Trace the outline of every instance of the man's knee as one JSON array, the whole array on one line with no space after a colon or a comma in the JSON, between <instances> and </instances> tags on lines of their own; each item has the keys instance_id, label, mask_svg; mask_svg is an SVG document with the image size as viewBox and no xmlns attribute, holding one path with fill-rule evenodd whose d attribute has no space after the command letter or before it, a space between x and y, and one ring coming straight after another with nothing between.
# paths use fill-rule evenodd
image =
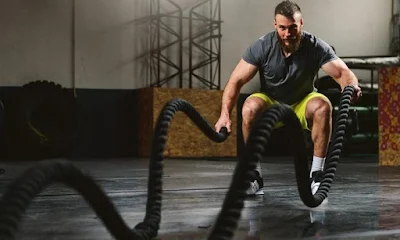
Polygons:
<instances>
[{"instance_id":1,"label":"man's knee","mask_svg":"<svg viewBox=\"0 0 400 240\"><path fill-rule=\"evenodd\" d=\"M326 101L324 101L322 100L319 106L316 111L316 115L317 114L321 116L325 116L330 117L332 114L332 107L330 103Z\"/></svg>"},{"instance_id":2,"label":"man's knee","mask_svg":"<svg viewBox=\"0 0 400 240\"><path fill-rule=\"evenodd\" d=\"M316 97L312 99L311 99L307 105L307 113L308 117L307 117L309 120L314 119L314 120L321 119L321 120L326 119L330 119L332 115L332 106L329 100L320 97Z\"/></svg>"},{"instance_id":3,"label":"man's knee","mask_svg":"<svg viewBox=\"0 0 400 240\"><path fill-rule=\"evenodd\" d=\"M317 108L314 114L318 116L316 117L324 117L322 118L328 117L330 118L332 114L332 107L330 103L324 100L321 100L318 107Z\"/></svg>"},{"instance_id":4,"label":"man's knee","mask_svg":"<svg viewBox=\"0 0 400 240\"><path fill-rule=\"evenodd\" d=\"M243 123L251 123L257 116L261 111L265 110L267 106L266 102L262 99L257 97L249 97L244 103L243 107L242 108L242 115Z\"/></svg>"}]
</instances>

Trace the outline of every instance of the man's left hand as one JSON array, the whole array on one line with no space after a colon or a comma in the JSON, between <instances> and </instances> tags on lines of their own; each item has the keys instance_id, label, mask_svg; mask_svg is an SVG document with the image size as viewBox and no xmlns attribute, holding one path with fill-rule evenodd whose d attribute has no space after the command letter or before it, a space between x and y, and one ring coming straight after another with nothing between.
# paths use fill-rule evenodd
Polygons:
<instances>
[{"instance_id":1,"label":"man's left hand","mask_svg":"<svg viewBox=\"0 0 400 240\"><path fill-rule=\"evenodd\" d=\"M354 92L350 100L350 103L353 103L357 101L361 98L362 94L361 88L357 85L353 85L354 89Z\"/></svg>"}]
</instances>

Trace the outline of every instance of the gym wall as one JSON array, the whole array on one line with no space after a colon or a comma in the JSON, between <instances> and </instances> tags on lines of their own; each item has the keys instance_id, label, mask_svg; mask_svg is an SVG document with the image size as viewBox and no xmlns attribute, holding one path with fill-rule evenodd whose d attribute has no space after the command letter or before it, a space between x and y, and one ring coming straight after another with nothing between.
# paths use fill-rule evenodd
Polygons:
<instances>
[{"instance_id":1,"label":"gym wall","mask_svg":"<svg viewBox=\"0 0 400 240\"><path fill-rule=\"evenodd\" d=\"M129 109L129 106L120 107L130 90L146 87L154 80L150 78L146 56L150 49L148 28L149 0L86 0L82 1L62 0L53 1L43 0L32 1L26 0L0 0L0 28L2 32L0 43L0 98L6 103L16 90L26 83L40 79L52 81L73 90L89 127L85 128L80 144L71 154L78 157L83 156L105 157L116 156L123 151L120 146L132 147L127 136L122 138L116 133L116 126L122 129L132 129L131 123L121 122L122 116L118 109ZM298 0L303 12L306 30L311 32L322 38L335 47L339 55L384 55L389 54L391 7L391 1L371 0L332 0L318 1ZM248 0L221 0L222 14L221 75L223 87L247 46L260 36L273 29L273 10L278 1ZM191 7L200 2L199 0L175 0L184 10L185 15ZM251 82L242 92L248 93L258 88L258 80ZM170 4L161 0L163 11L167 12L174 8ZM184 21L183 30L184 37L188 35L188 23ZM188 50L186 43L183 50L186 58ZM174 58L176 52L172 50L169 54ZM178 86L172 81L168 86L173 87ZM176 22L170 20L171 26L176 26Z\"/></svg>"},{"instance_id":2,"label":"gym wall","mask_svg":"<svg viewBox=\"0 0 400 240\"><path fill-rule=\"evenodd\" d=\"M2 31L2 38L0 42L0 86L19 86L35 79L49 79L68 87L99 89L124 89L141 88L149 84L144 66L144 60L140 57L149 50L147 40L149 35L147 18L149 11L149 0L86 0L82 1L62 0L53 1L41 0L34 1L20 0L16 1L0 0L0 27ZM338 54L342 56L363 55L384 55L389 54L390 37L391 1L369 0L328 0L320 1L298 0L304 16L304 29L313 33L322 38L335 47ZM231 0L221 1L222 17L222 71L221 76L223 85L229 77L231 72L248 45L260 36L273 29L273 10L278 0L267 1L259 0ZM184 14L200 0L175 0L184 10ZM171 5L163 2L163 9L167 12ZM187 36L187 24L183 29L183 34ZM171 26L176 24L171 20ZM75 1L75 10L72 8Z\"/></svg>"}]
</instances>

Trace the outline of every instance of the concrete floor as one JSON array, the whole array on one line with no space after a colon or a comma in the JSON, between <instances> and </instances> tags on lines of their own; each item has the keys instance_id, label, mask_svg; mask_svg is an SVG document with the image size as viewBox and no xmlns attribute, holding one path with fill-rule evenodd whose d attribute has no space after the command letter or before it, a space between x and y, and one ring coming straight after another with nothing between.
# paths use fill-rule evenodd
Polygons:
<instances>
[{"instance_id":1,"label":"concrete floor","mask_svg":"<svg viewBox=\"0 0 400 240\"><path fill-rule=\"evenodd\" d=\"M294 166L290 158L268 158L262 164L265 187L265 195L247 200L234 239L400 239L400 167L378 167L378 156L341 158L326 205L313 209L306 207L299 198L294 173ZM234 161L221 161L177 159L166 159L165 164L165 174L163 180L163 194L161 227L159 233L159 239L206 239L223 202L235 165ZM61 240L86 239L100 240L113 238L100 220L79 194L63 185L57 184L47 189L34 199L23 219L18 232L18 239L54 239ZM148 159L91 159L89 160L74 160L75 165L90 173L111 199L127 224L133 227L144 219L147 188ZM7 171L0 176L0 193L4 192L6 185L35 162L1 162L0 166Z\"/></svg>"}]
</instances>

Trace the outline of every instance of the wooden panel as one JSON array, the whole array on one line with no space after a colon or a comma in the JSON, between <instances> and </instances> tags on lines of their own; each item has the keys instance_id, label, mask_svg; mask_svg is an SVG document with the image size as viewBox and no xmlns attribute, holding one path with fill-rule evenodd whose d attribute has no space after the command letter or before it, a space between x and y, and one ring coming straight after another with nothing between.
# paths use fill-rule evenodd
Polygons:
<instances>
[{"instance_id":1,"label":"wooden panel","mask_svg":"<svg viewBox=\"0 0 400 240\"><path fill-rule=\"evenodd\" d=\"M236 138L236 109L234 109L231 116L232 122L232 131L228 139L222 143L216 143L206 137L198 127L192 122L188 116L182 112L176 113L171 123L168 134L167 143L165 149L164 155L168 157L229 157L237 155ZM175 98L181 98L189 102L203 117L209 124L213 127L218 119L220 114L222 95L222 91L218 90L185 89L165 88L152 88L153 106L152 119L154 128L158 117L162 109L167 102ZM147 147L147 151L141 151L143 157L148 156L151 148L146 139L142 139L146 142L142 145L142 149ZM149 138L150 133L145 136L141 136ZM145 100L147 97L143 97Z\"/></svg>"},{"instance_id":2,"label":"wooden panel","mask_svg":"<svg viewBox=\"0 0 400 240\"><path fill-rule=\"evenodd\" d=\"M138 114L139 121L138 128L138 145L139 143L138 150L138 156L149 156L149 150L151 147L153 136L153 124L152 126L153 118L153 108L154 104L153 100L153 90L150 88L141 89L137 90L138 97L139 101L137 104L139 109Z\"/></svg>"},{"instance_id":3,"label":"wooden panel","mask_svg":"<svg viewBox=\"0 0 400 240\"><path fill-rule=\"evenodd\" d=\"M400 165L400 154L399 150L400 142L400 101L400 74L399 67L388 67L379 69L379 162L381 166L396 166Z\"/></svg>"}]
</instances>

